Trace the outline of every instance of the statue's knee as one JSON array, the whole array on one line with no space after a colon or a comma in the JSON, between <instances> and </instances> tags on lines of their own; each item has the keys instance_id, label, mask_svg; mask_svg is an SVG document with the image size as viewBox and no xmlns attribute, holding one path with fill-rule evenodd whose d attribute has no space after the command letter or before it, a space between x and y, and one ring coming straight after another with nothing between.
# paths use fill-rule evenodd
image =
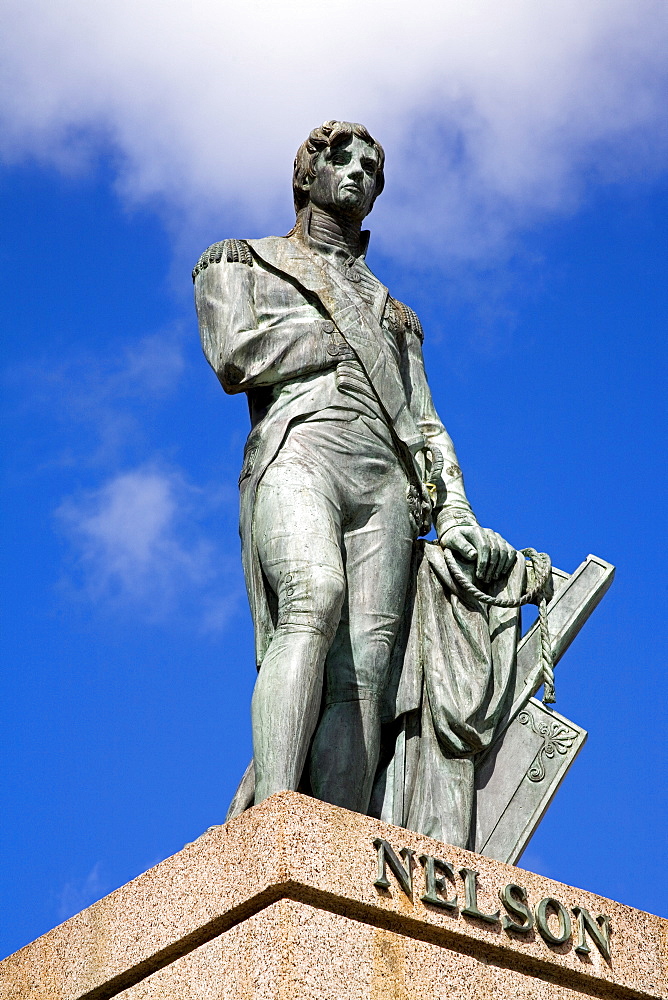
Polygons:
<instances>
[{"instance_id":1,"label":"statue's knee","mask_svg":"<svg viewBox=\"0 0 668 1000\"><path fill-rule=\"evenodd\" d=\"M282 630L297 627L319 632L331 643L339 623L345 591L345 579L338 569L326 566L311 566L305 571L296 571L286 574L282 581L279 596L277 627Z\"/></svg>"},{"instance_id":2,"label":"statue's knee","mask_svg":"<svg viewBox=\"0 0 668 1000\"><path fill-rule=\"evenodd\" d=\"M326 566L317 566L312 569L310 582L312 589L313 603L315 608L326 614L330 613L339 616L345 595L346 586L345 579L341 572Z\"/></svg>"},{"instance_id":3,"label":"statue's knee","mask_svg":"<svg viewBox=\"0 0 668 1000\"><path fill-rule=\"evenodd\" d=\"M290 609L305 613L311 612L320 616L340 613L345 593L345 578L338 568L325 565L313 565L304 570L294 570L283 577L279 592L279 606L281 613Z\"/></svg>"}]
</instances>

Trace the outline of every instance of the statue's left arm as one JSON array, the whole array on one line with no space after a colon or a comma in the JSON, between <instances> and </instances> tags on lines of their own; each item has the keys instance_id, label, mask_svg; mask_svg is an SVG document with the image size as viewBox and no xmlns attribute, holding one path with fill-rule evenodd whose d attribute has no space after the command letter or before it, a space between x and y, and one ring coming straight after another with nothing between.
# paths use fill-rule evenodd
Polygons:
<instances>
[{"instance_id":1,"label":"statue's left arm","mask_svg":"<svg viewBox=\"0 0 668 1000\"><path fill-rule=\"evenodd\" d=\"M436 411L426 376L422 348L422 330L418 318L410 311L410 329L407 335L407 359L411 411L431 453L431 468L441 464L437 457L443 458L441 472L430 477L435 491L433 518L440 544L457 552L467 560L476 561L476 576L483 581L489 581L505 574L513 566L516 556L515 549L493 530L480 526L467 497L462 473L452 440Z\"/></svg>"}]
</instances>

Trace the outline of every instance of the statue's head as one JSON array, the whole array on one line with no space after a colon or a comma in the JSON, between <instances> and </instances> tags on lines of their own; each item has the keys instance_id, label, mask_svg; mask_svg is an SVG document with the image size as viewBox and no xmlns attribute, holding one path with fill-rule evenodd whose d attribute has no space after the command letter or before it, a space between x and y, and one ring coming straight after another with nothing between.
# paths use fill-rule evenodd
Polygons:
<instances>
[{"instance_id":1,"label":"statue's head","mask_svg":"<svg viewBox=\"0 0 668 1000\"><path fill-rule=\"evenodd\" d=\"M360 221L370 212L384 185L384 152L382 146L374 140L365 127L359 124L332 120L313 130L296 153L293 175L293 188L295 208L297 214L310 203Z\"/></svg>"}]
</instances>

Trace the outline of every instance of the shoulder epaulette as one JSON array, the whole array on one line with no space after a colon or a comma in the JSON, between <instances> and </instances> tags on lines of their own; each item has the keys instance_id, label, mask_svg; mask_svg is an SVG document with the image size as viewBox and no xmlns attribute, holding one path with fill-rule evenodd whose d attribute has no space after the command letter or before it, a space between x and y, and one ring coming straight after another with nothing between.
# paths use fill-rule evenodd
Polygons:
<instances>
[{"instance_id":1,"label":"shoulder epaulette","mask_svg":"<svg viewBox=\"0 0 668 1000\"><path fill-rule=\"evenodd\" d=\"M418 338L422 343L424 340L424 332L420 321L414 310L405 304L397 301L397 303L402 313L406 325Z\"/></svg>"},{"instance_id":2,"label":"shoulder epaulette","mask_svg":"<svg viewBox=\"0 0 668 1000\"><path fill-rule=\"evenodd\" d=\"M243 240L231 239L226 239L211 246L202 254L192 272L193 283L198 274L212 263L219 263L224 260L229 263L242 263L252 267L253 259L247 243Z\"/></svg>"}]
</instances>

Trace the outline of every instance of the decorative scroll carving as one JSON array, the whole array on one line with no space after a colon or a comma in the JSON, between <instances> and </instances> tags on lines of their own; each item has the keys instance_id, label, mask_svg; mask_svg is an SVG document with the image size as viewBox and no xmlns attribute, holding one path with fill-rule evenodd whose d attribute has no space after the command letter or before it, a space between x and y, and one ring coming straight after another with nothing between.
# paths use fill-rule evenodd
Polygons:
<instances>
[{"instance_id":1,"label":"decorative scroll carving","mask_svg":"<svg viewBox=\"0 0 668 1000\"><path fill-rule=\"evenodd\" d=\"M523 725L530 725L534 733L543 739L543 743L527 772L527 777L533 782L541 782L545 777L546 773L544 757L551 759L558 753L563 756L571 750L577 737L577 733L556 720L550 722L544 721L536 725L536 721L531 713L524 711L518 717L518 721Z\"/></svg>"}]
</instances>

